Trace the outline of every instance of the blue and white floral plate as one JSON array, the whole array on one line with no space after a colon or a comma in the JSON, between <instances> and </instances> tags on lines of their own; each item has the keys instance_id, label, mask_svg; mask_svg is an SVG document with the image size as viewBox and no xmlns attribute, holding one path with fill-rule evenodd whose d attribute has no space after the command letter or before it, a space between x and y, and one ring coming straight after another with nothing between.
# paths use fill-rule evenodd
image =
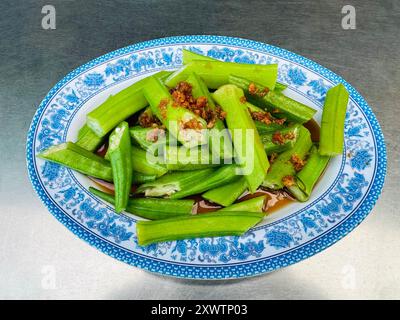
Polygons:
<instances>
[{"instance_id":1,"label":"blue and white floral plate","mask_svg":"<svg viewBox=\"0 0 400 320\"><path fill-rule=\"evenodd\" d=\"M372 209L381 191L386 171L386 151L383 136L377 120L364 99L353 87L337 75L314 62L286 50L250 40L217 36L182 36L159 39L140 43L106 54L74 70L52 88L41 104L32 121L27 140L27 162L30 179L36 192L49 210L58 220L79 237L108 255L132 265L154 272L177 277L201 279L218 279L248 277L267 272L296 263L321 251L336 242L356 227ZM245 63L279 63L279 81L287 84L286 94L319 110L316 117L319 122L326 90L340 82L345 85L350 94L345 126L345 150L342 156L333 159L308 203L294 203L267 217L264 222L241 237L229 237L192 239L161 243L143 247L138 245L135 232L136 217L126 214L117 215L112 207L89 193L88 188L92 183L88 178L64 167L36 158L36 154L52 145L67 141L75 141L78 130L85 121L85 115L112 94L142 78L160 70L178 68L181 64L182 47L217 59Z\"/></svg>"}]
</instances>

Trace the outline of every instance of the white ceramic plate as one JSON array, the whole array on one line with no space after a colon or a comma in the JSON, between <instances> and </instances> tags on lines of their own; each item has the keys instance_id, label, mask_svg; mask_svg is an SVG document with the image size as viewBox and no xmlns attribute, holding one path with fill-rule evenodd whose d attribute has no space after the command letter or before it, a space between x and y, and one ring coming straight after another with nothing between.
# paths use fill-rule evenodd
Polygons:
<instances>
[{"instance_id":1,"label":"white ceramic plate","mask_svg":"<svg viewBox=\"0 0 400 320\"><path fill-rule=\"evenodd\" d=\"M29 131L27 143L27 162L30 179L36 192L52 214L76 235L105 253L127 263L150 271L178 277L202 279L218 279L247 277L274 270L300 261L328 247L343 237L359 224L371 210L381 191L386 171L386 151L382 133L378 123L370 108L358 92L342 78L318 64L291 52L265 44L245 39L215 36L184 36L159 39L140 43L106 54L74 70L59 82L44 99L34 117ZM87 113L113 94L144 77L161 70L178 68L181 64L182 47L217 59L245 63L279 63L279 81L289 86L284 93L318 110L315 120L319 121L326 91L332 86L342 82L350 94L345 126L345 152L332 160L309 201L305 203L293 203L267 217L264 222L241 237L227 237L192 239L161 243L143 247L138 246L135 234L135 217L125 214L117 215L112 207L89 193L88 188L93 183L83 175L58 165L36 158L36 154L52 145L67 141L75 141L79 129L83 124Z\"/></svg>"}]
</instances>

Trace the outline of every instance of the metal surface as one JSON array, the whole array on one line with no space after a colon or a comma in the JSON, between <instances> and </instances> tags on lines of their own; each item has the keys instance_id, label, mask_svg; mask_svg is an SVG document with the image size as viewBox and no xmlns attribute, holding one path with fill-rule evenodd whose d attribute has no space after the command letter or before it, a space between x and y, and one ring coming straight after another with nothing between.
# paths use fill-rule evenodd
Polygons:
<instances>
[{"instance_id":1,"label":"metal surface","mask_svg":"<svg viewBox=\"0 0 400 320\"><path fill-rule=\"evenodd\" d=\"M341 9L348 1L242 1L207 1L201 2L155 1L51 1L56 9L56 30L43 30L41 26L41 10L46 1L31 1L1 2L0 39L0 126L1 130L0 157L0 298L7 299L90 298L99 299L300 299L375 298L379 299L400 298L400 248L399 181L399 144L400 128L398 124L400 105L398 97L400 86L400 3L396 1L350 1L356 10L356 30L343 30L341 24ZM158 276L124 264L103 254L77 238L50 215L35 194L28 180L25 165L25 142L27 130L36 108L49 89L68 72L91 59L110 51L139 41L179 34L212 34L244 37L283 47L316 61L342 76L362 94L375 112L384 132L388 151L388 174L383 192L375 208L365 221L348 236L329 249L307 260L273 273L248 279L229 281L191 281Z\"/></svg>"}]
</instances>

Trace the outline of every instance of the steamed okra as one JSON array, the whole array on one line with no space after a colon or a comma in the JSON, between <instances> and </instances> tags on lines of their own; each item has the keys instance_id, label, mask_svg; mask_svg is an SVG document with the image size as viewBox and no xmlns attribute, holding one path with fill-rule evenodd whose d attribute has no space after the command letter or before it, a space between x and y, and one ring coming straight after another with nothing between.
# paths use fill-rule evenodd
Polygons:
<instances>
[{"instance_id":1,"label":"steamed okra","mask_svg":"<svg viewBox=\"0 0 400 320\"><path fill-rule=\"evenodd\" d=\"M107 193L90 186L89 191L115 208L116 213L124 211L152 221L138 221L136 225L139 246L156 242L208 236L241 235L262 220L271 199L264 192L272 194L283 190L293 196L294 201L307 201L329 162L330 157L343 153L345 115L349 94L341 83L327 92L322 117L320 141L312 141L307 124L314 116L317 110L285 95L287 85L277 82L278 65L241 64L217 60L183 49L183 66L175 71L162 71L141 80L114 94L87 114L86 122L80 130L76 142L64 142L41 152L38 157L69 168L90 177L102 187L112 185ZM201 201L208 203L212 207L207 214L196 214ZM244 195L249 199L242 201Z\"/></svg>"}]
</instances>

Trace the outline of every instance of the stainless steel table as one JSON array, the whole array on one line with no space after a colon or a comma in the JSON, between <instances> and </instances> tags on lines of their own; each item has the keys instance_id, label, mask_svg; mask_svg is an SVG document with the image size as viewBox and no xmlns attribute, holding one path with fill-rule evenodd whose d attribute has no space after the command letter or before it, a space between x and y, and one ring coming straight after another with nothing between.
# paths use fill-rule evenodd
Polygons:
<instances>
[{"instance_id":1,"label":"stainless steel table","mask_svg":"<svg viewBox=\"0 0 400 320\"><path fill-rule=\"evenodd\" d=\"M204 1L80 1L49 0L56 9L56 30L43 30L41 26L41 8L46 2L28 0L9 3L4 1L0 2L2 17L0 21L0 125L1 138L0 149L0 213L0 298L13 299L19 298L56 299L66 298L123 299L269 299L400 298L400 237L399 190L400 36L400 2L395 0L387 1L350 1L356 10L356 30L344 30L341 24L342 16L341 10L347 1ZM377 115L385 135L388 151L388 174L383 193L372 213L354 232L329 249L307 260L279 271L249 279L230 281L190 281L158 276L124 264L106 256L77 238L49 214L34 193L28 180L25 165L25 143L27 130L37 106L50 88L69 71L93 58L112 50L143 40L179 34L215 34L244 37L283 47L312 59L340 74L360 91Z\"/></svg>"}]
</instances>

